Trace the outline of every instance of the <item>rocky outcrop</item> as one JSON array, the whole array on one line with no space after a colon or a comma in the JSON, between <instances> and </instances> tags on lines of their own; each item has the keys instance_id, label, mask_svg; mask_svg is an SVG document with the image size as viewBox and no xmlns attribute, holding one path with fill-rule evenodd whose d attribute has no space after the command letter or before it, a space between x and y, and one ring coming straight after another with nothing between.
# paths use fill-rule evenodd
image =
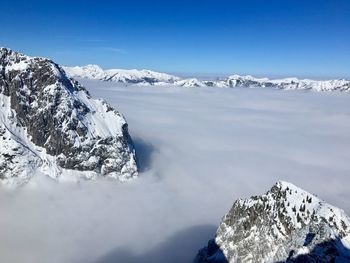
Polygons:
<instances>
[{"instance_id":1,"label":"rocky outcrop","mask_svg":"<svg viewBox=\"0 0 350 263\"><path fill-rule=\"evenodd\" d=\"M61 67L49 59L29 57L6 48L0 48L0 104L1 110L0 145L2 149L0 159L0 177L3 181L16 182L20 183L39 170L53 177L57 177L63 170L88 171L89 176L101 174L125 180L137 175L136 159L133 144L128 132L128 126L122 115L115 110L105 101L92 99L86 89L73 79L68 77Z\"/></svg>"},{"instance_id":2,"label":"rocky outcrop","mask_svg":"<svg viewBox=\"0 0 350 263\"><path fill-rule=\"evenodd\" d=\"M279 182L265 194L260 196L255 196L249 199L236 201L230 210L224 217L217 231L215 240L211 241L208 246L200 251L197 256L196 262L222 262L214 261L224 255L227 262L339 262L350 262L350 218L341 210L324 202L315 196L289 183Z\"/></svg>"}]
</instances>

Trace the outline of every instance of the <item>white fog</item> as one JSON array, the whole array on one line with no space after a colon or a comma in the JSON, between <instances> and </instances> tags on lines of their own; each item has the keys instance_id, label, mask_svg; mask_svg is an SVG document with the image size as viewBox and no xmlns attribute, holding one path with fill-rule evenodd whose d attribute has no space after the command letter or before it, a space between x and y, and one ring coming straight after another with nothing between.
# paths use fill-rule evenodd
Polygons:
<instances>
[{"instance_id":1,"label":"white fog","mask_svg":"<svg viewBox=\"0 0 350 263\"><path fill-rule=\"evenodd\" d=\"M0 188L0 205L2 213L0 217L0 262L82 262L96 263L119 262L190 262L196 254L214 235L221 218L237 198L244 198L265 192L278 180L292 182L350 214L350 161L350 112L349 93L339 93L245 89L150 87L128 86L112 83L82 80L92 96L104 98L126 117L139 159L140 177L128 183L120 183L113 180L100 180L75 182L63 181L59 183L39 174L25 186L15 189Z\"/></svg>"}]
</instances>

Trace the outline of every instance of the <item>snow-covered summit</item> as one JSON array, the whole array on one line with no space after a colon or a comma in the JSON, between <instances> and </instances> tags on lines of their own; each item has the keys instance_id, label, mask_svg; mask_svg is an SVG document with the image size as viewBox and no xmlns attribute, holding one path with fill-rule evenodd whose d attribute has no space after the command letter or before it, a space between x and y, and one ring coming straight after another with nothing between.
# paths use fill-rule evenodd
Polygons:
<instances>
[{"instance_id":1,"label":"snow-covered summit","mask_svg":"<svg viewBox=\"0 0 350 263\"><path fill-rule=\"evenodd\" d=\"M100 67L96 65L89 65L81 67L64 67L65 71L72 77L91 79L96 79L104 81L111 81L125 83L137 84L141 83L146 84L169 83L173 83L181 78L177 77L169 74L156 72L151 70L123 69L112 69L104 70Z\"/></svg>"},{"instance_id":2,"label":"snow-covered summit","mask_svg":"<svg viewBox=\"0 0 350 263\"><path fill-rule=\"evenodd\" d=\"M69 78L61 67L49 59L26 56L6 48L0 48L0 154L0 182L10 184L21 184L27 181L36 173L44 173L51 177L56 178L68 171L67 173L90 177L100 174L125 180L137 175L136 159L133 144L128 132L128 126L123 116L104 101L92 99L86 89L73 79Z\"/></svg>"},{"instance_id":3,"label":"snow-covered summit","mask_svg":"<svg viewBox=\"0 0 350 263\"><path fill-rule=\"evenodd\" d=\"M289 90L302 90L325 91L350 91L350 81L344 79L328 80L313 80L305 79L291 78L277 79L271 80L267 78L255 78L249 75L247 76L232 75L223 81L227 87L260 88L271 88Z\"/></svg>"},{"instance_id":4,"label":"snow-covered summit","mask_svg":"<svg viewBox=\"0 0 350 263\"><path fill-rule=\"evenodd\" d=\"M174 83L174 85L178 86L187 87L203 87L207 86L204 81L199 80L196 78L188 78L190 79L185 79L179 80Z\"/></svg>"},{"instance_id":5,"label":"snow-covered summit","mask_svg":"<svg viewBox=\"0 0 350 263\"><path fill-rule=\"evenodd\" d=\"M343 210L330 205L313 195L290 183L279 181L266 194L259 196L254 196L248 199L240 199L235 202L230 210L224 217L217 231L215 241L217 246L215 250L208 253L208 248L201 250L197 257L199 262L213 262L223 254L228 262L338 262L337 260L350 261L350 219Z\"/></svg>"},{"instance_id":6,"label":"snow-covered summit","mask_svg":"<svg viewBox=\"0 0 350 263\"><path fill-rule=\"evenodd\" d=\"M82 67L75 66L77 67L63 67L67 74L74 78L75 77L77 77L89 79L93 79L104 80L104 79L106 76L106 74L102 68L97 65L94 65L90 64Z\"/></svg>"}]
</instances>

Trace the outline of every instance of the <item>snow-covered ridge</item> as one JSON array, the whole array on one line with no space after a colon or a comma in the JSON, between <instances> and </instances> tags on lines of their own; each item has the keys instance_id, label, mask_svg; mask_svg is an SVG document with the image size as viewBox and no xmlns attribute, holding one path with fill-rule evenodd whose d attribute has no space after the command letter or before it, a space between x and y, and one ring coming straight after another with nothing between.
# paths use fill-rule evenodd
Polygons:
<instances>
[{"instance_id":1,"label":"snow-covered ridge","mask_svg":"<svg viewBox=\"0 0 350 263\"><path fill-rule=\"evenodd\" d=\"M148 70L140 70L132 69L128 70L124 69L114 69L104 70L96 65L87 65L82 67L63 67L66 72L72 77L100 80L107 81L112 81L116 82L137 84L140 83L148 84L165 83L173 83L181 78L175 76L163 73L156 72Z\"/></svg>"},{"instance_id":2,"label":"snow-covered ridge","mask_svg":"<svg viewBox=\"0 0 350 263\"><path fill-rule=\"evenodd\" d=\"M183 78L172 75L146 70L138 70L134 69L130 70L120 69L114 69L104 70L100 67L96 65L89 65L81 67L64 67L65 71L72 77L82 78L106 81L111 81L131 84L154 85L170 85L186 87L219 87L234 88L238 87L243 88L270 88L290 90L302 90L325 91L350 91L350 81L345 79L325 80L315 80L292 78L277 79L271 80L267 78L257 78L247 75L248 76L233 75L221 80L205 81L194 78Z\"/></svg>"},{"instance_id":3,"label":"snow-covered ridge","mask_svg":"<svg viewBox=\"0 0 350 263\"><path fill-rule=\"evenodd\" d=\"M211 251L209 256L208 248L201 251L197 257L199 262L216 262L210 260L223 254L229 262L331 262L341 260L350 261L350 219L343 210L328 204L314 195L309 193L290 183L280 181L275 184L266 194L236 201L230 210L224 217L217 231L215 241L217 247L215 253ZM301 259L305 261L296 261Z\"/></svg>"},{"instance_id":4,"label":"snow-covered ridge","mask_svg":"<svg viewBox=\"0 0 350 263\"><path fill-rule=\"evenodd\" d=\"M115 110L105 101L92 99L86 89L73 79L69 78L61 67L49 59L26 56L6 48L0 48L0 163L0 182L8 184L21 184L27 181L36 173L43 173L53 178L57 178L65 174L74 174L88 178L96 176L100 174L124 180L137 176L137 172L135 152L128 131L128 126L123 116Z\"/></svg>"},{"instance_id":5,"label":"snow-covered ridge","mask_svg":"<svg viewBox=\"0 0 350 263\"><path fill-rule=\"evenodd\" d=\"M251 76L246 76L232 75L225 80L223 84L228 87L259 88L271 88L289 90L302 90L325 91L343 91L350 92L350 81L345 79L327 80L315 80L292 78L288 78L271 80L267 78L255 78Z\"/></svg>"}]
</instances>

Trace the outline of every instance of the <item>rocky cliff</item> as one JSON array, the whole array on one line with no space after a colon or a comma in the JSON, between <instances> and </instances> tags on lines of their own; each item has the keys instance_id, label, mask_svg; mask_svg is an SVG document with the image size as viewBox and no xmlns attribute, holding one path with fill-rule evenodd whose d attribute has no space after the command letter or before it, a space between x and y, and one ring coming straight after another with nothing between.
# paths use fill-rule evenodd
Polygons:
<instances>
[{"instance_id":1,"label":"rocky cliff","mask_svg":"<svg viewBox=\"0 0 350 263\"><path fill-rule=\"evenodd\" d=\"M210 241L207 247L201 250L197 256L196 262L350 262L350 218L340 209L326 203L315 196L289 183L279 182L264 195L251 197L250 199L236 201L230 210L224 217L217 231L215 240Z\"/></svg>"},{"instance_id":2,"label":"rocky cliff","mask_svg":"<svg viewBox=\"0 0 350 263\"><path fill-rule=\"evenodd\" d=\"M92 99L86 89L73 79L67 76L64 70L50 59L31 57L18 53L6 48L0 48L0 149L0 178L2 182L18 184L25 182L37 172L45 173L52 177L59 177L65 170L74 171L86 177L101 175L109 176L125 180L137 175L136 159L133 144L128 132L128 126L123 116L104 101Z\"/></svg>"}]
</instances>

